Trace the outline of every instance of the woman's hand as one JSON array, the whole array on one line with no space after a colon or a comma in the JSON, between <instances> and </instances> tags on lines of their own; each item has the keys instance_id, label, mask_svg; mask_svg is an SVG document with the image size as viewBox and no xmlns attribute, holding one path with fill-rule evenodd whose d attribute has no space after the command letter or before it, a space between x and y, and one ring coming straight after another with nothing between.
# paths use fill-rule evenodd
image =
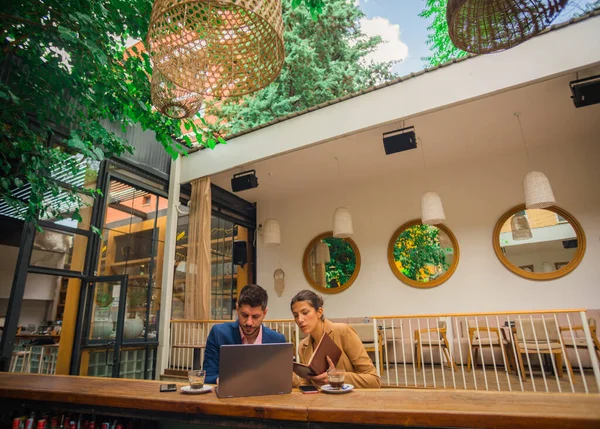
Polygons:
<instances>
[{"instance_id":1,"label":"woman's hand","mask_svg":"<svg viewBox=\"0 0 600 429\"><path fill-rule=\"evenodd\" d=\"M321 374L314 376L309 376L310 381L315 385L318 386L322 386L329 383L328 382L327 371L326 371ZM327 355L327 359L329 366L328 370L335 369L335 366L331 359Z\"/></svg>"}]
</instances>

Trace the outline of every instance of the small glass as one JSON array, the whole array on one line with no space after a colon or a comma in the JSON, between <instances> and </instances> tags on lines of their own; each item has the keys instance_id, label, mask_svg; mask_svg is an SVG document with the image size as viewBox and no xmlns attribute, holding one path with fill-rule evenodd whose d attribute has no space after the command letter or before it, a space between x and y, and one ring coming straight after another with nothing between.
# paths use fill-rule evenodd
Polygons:
<instances>
[{"instance_id":1,"label":"small glass","mask_svg":"<svg viewBox=\"0 0 600 429\"><path fill-rule=\"evenodd\" d=\"M332 389L340 389L343 387L345 378L345 370L341 369L331 369L327 371L328 382Z\"/></svg>"},{"instance_id":2,"label":"small glass","mask_svg":"<svg viewBox=\"0 0 600 429\"><path fill-rule=\"evenodd\" d=\"M191 390L203 389L204 383L206 372L205 370L191 370L193 371L188 371L188 377L190 385Z\"/></svg>"}]
</instances>

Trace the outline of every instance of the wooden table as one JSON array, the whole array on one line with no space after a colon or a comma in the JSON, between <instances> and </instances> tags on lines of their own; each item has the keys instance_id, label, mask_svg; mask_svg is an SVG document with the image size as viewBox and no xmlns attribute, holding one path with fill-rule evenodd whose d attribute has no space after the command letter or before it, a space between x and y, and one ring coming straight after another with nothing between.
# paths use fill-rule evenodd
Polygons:
<instances>
[{"instance_id":1,"label":"wooden table","mask_svg":"<svg viewBox=\"0 0 600 429\"><path fill-rule=\"evenodd\" d=\"M164 421L182 421L257 428L290 427L308 428L359 427L366 425L479 428L600 428L600 394L561 394L510 392L482 392L416 389L390 389L356 390L346 395L305 395L295 390L292 394L259 397L220 399L212 392L201 395L185 395L178 392L159 393L160 381L124 380L71 376L58 376L0 373L0 397L3 404L26 400L62 405L76 412L112 413L117 416L135 416Z\"/></svg>"}]
</instances>

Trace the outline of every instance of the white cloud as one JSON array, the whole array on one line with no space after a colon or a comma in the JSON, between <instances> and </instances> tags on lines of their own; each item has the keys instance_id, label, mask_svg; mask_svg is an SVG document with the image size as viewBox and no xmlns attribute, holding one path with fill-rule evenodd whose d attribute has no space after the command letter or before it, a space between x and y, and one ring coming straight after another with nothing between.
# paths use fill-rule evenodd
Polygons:
<instances>
[{"instance_id":1,"label":"white cloud","mask_svg":"<svg viewBox=\"0 0 600 429\"><path fill-rule=\"evenodd\" d=\"M371 19L361 18L360 24L362 32L369 37L380 36L384 43L380 44L377 49L366 57L366 61L383 62L388 61L403 60L407 58L408 54L408 46L400 40L400 28L398 24L391 24L388 19L380 17L375 17Z\"/></svg>"}]
</instances>

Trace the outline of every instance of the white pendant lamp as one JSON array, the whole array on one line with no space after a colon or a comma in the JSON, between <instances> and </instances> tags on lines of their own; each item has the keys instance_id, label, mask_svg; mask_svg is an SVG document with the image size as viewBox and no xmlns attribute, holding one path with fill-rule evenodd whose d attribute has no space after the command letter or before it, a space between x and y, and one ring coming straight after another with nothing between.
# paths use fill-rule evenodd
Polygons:
<instances>
[{"instance_id":1,"label":"white pendant lamp","mask_svg":"<svg viewBox=\"0 0 600 429\"><path fill-rule=\"evenodd\" d=\"M445 220L445 214L440 196L436 193L432 191L428 191L423 194L421 201L421 223L428 225L435 225L443 223Z\"/></svg>"},{"instance_id":2,"label":"white pendant lamp","mask_svg":"<svg viewBox=\"0 0 600 429\"><path fill-rule=\"evenodd\" d=\"M522 214L515 214L511 219L511 226L512 236L513 240L524 240L532 238L532 232L528 220L526 216Z\"/></svg>"},{"instance_id":3,"label":"white pendant lamp","mask_svg":"<svg viewBox=\"0 0 600 429\"><path fill-rule=\"evenodd\" d=\"M555 268L553 264L549 262L543 262L542 267L542 272L544 272L546 273L555 271Z\"/></svg>"},{"instance_id":4,"label":"white pendant lamp","mask_svg":"<svg viewBox=\"0 0 600 429\"><path fill-rule=\"evenodd\" d=\"M555 205L556 201L549 181L544 173L537 171L531 171L524 176L523 183L523 187L525 198L525 204L527 209L543 209Z\"/></svg>"},{"instance_id":5,"label":"white pendant lamp","mask_svg":"<svg viewBox=\"0 0 600 429\"><path fill-rule=\"evenodd\" d=\"M325 243L323 242L319 242L316 247L316 262L319 263L324 264L329 263L331 259L329 246Z\"/></svg>"},{"instance_id":6,"label":"white pendant lamp","mask_svg":"<svg viewBox=\"0 0 600 429\"><path fill-rule=\"evenodd\" d=\"M278 222L274 219L267 219L263 226L263 241L264 245L269 246L275 246L280 245L281 241L280 226Z\"/></svg>"},{"instance_id":7,"label":"white pendant lamp","mask_svg":"<svg viewBox=\"0 0 600 429\"><path fill-rule=\"evenodd\" d=\"M339 207L334 211L333 222L333 237L338 238L348 238L353 236L353 227L351 215L347 208L343 207Z\"/></svg>"}]
</instances>

